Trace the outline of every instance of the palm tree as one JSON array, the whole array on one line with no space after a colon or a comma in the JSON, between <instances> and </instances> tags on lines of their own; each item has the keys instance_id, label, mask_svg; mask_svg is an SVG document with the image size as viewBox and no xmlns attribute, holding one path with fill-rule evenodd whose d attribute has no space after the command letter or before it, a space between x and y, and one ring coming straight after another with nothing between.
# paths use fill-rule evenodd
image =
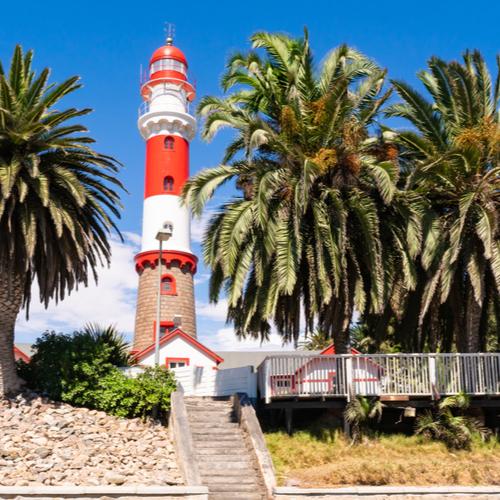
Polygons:
<instances>
[{"instance_id":1,"label":"palm tree","mask_svg":"<svg viewBox=\"0 0 500 500\"><path fill-rule=\"evenodd\" d=\"M331 51L317 73L306 33L302 40L279 34L257 33L252 37L253 49L247 54L237 54L230 58L222 83L226 97L204 97L198 111L205 119L202 137L209 140L224 127L229 127L236 133L227 148L222 165L202 171L186 184L183 196L195 214L200 215L207 202L224 183L233 180L242 194L223 205L211 220L204 239L204 259L211 268L210 299L215 302L226 292L229 300L228 320L234 323L237 335L266 339L273 323L285 341L296 341L302 328L309 331L319 328L333 338L338 353L348 352L348 332L353 310L363 311L368 305L375 314L381 310L385 298L379 209L398 199L410 212L416 209L394 188L398 175L397 150L392 143L369 136L369 130L390 93L382 91L386 72L356 50L343 45ZM391 241L398 237L398 230L387 228Z\"/></svg>"},{"instance_id":2,"label":"palm tree","mask_svg":"<svg viewBox=\"0 0 500 500\"><path fill-rule=\"evenodd\" d=\"M309 351L321 351L325 349L331 345L332 341L330 335L320 330L316 330L308 335L304 341L299 342L299 347L304 350Z\"/></svg>"},{"instance_id":3,"label":"palm tree","mask_svg":"<svg viewBox=\"0 0 500 500\"><path fill-rule=\"evenodd\" d=\"M82 337L88 338L90 342L96 345L96 349L99 350L101 345L102 347L108 350L107 358L110 363L116 366L121 367L127 366L131 363L130 346L126 341L123 336L114 325L104 326L94 323L87 323L82 330L76 333Z\"/></svg>"},{"instance_id":4,"label":"palm tree","mask_svg":"<svg viewBox=\"0 0 500 500\"><path fill-rule=\"evenodd\" d=\"M94 141L85 134L86 128L70 121L87 114L92 110L71 108L61 111L55 108L61 99L81 87L78 77L73 77L58 85L48 84L49 70L45 69L37 76L31 67L33 51L23 54L21 47L16 46L8 74L0 66L0 357L0 395L19 389L20 382L16 375L13 352L14 330L15 321L22 306L28 311L33 280L38 282L40 300L47 305L50 300L61 300L81 283L86 285L91 277L97 278L96 268L110 260L110 246L107 238L111 229L117 230L112 217L119 217L119 196L114 188L122 188L115 176L119 166L113 158L97 153L89 145Z\"/></svg>"},{"instance_id":5,"label":"palm tree","mask_svg":"<svg viewBox=\"0 0 500 500\"><path fill-rule=\"evenodd\" d=\"M368 398L359 396L353 398L346 406L344 412L344 418L351 427L351 434L354 443L359 443L364 435L366 435L372 423L376 421L380 422L382 416L384 405L378 398Z\"/></svg>"},{"instance_id":6,"label":"palm tree","mask_svg":"<svg viewBox=\"0 0 500 500\"><path fill-rule=\"evenodd\" d=\"M483 440L487 439L490 435L490 431L474 418L465 415L470 405L470 399L466 393L459 393L455 395L446 397L437 404L433 411L428 410L418 417L416 421L415 432L423 436L427 439L434 439L444 442L449 449L470 449L474 435L478 435Z\"/></svg>"},{"instance_id":7,"label":"palm tree","mask_svg":"<svg viewBox=\"0 0 500 500\"><path fill-rule=\"evenodd\" d=\"M407 306L415 312L420 329L427 323L430 338L442 334L446 337L445 344L449 347L453 338L461 352L476 352L484 347L491 308L495 306L496 316L500 316L500 223L499 219L500 199L500 127L499 120L500 72L494 83L483 58L478 51L468 52L463 55L463 62L446 62L434 56L428 62L429 71L421 71L418 76L430 95L431 101L403 82L394 80L393 85L404 102L389 107L386 114L392 117L402 117L411 123L413 130L399 132L397 138L407 170L406 187L426 196L430 202L434 215L429 220L424 246L418 266L420 270L413 305Z\"/></svg>"}]
</instances>

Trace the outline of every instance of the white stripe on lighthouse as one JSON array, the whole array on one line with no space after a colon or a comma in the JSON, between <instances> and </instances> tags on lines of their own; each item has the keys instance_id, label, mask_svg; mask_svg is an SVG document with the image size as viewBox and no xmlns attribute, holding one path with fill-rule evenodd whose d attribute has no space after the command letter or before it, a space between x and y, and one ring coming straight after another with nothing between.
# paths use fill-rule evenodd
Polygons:
<instances>
[{"instance_id":1,"label":"white stripe on lighthouse","mask_svg":"<svg viewBox=\"0 0 500 500\"><path fill-rule=\"evenodd\" d=\"M165 221L171 221L174 227L172 237L163 245L163 249L183 252L192 253L190 246L190 217L189 210L180 204L180 197L175 195L158 195L149 197L144 200L143 213L143 221L142 244L141 252L150 251L158 251L159 247L159 243L156 239L156 234Z\"/></svg>"}]
</instances>

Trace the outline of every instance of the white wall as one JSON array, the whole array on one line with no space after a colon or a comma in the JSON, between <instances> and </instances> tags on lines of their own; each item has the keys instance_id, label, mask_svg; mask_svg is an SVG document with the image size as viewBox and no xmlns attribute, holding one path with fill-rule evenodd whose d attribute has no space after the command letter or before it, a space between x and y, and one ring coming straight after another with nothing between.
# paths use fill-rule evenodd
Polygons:
<instances>
[{"instance_id":1,"label":"white wall","mask_svg":"<svg viewBox=\"0 0 500 500\"><path fill-rule=\"evenodd\" d=\"M177 368L173 370L179 388L183 391L186 396L230 396L236 393L246 393L251 399L257 399L257 375L251 366L221 370L215 370L211 367L207 366L203 367L189 366L187 367ZM135 366L121 369L129 376L134 377L143 370L143 366Z\"/></svg>"},{"instance_id":2,"label":"white wall","mask_svg":"<svg viewBox=\"0 0 500 500\"><path fill-rule=\"evenodd\" d=\"M180 337L174 337L173 339L160 346L160 365L165 366L166 358L189 358L189 367L203 367L210 371L217 366L216 362L201 350L197 348ZM145 366L154 366L154 349L148 356L141 360L140 365Z\"/></svg>"},{"instance_id":3,"label":"white wall","mask_svg":"<svg viewBox=\"0 0 500 500\"><path fill-rule=\"evenodd\" d=\"M250 366L245 367L221 370L215 370L205 367L193 367L189 367L177 368L173 370L179 386L187 396L229 396L238 392L245 393L251 398L257 398L257 375Z\"/></svg>"}]
</instances>

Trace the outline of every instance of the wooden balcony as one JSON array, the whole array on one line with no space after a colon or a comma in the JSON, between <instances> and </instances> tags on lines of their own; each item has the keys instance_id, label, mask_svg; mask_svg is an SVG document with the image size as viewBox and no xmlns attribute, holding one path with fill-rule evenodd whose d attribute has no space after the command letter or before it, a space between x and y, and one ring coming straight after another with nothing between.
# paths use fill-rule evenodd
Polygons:
<instances>
[{"instance_id":1,"label":"wooden balcony","mask_svg":"<svg viewBox=\"0 0 500 500\"><path fill-rule=\"evenodd\" d=\"M385 399L403 399L413 397L424 397L435 399L444 396L465 392L471 396L500 397L500 353L454 354L424 354L418 353L390 354L316 355L295 353L267 357L258 368L258 384L260 396L266 404L281 399L341 398L349 400L354 396L376 396Z\"/></svg>"}]
</instances>

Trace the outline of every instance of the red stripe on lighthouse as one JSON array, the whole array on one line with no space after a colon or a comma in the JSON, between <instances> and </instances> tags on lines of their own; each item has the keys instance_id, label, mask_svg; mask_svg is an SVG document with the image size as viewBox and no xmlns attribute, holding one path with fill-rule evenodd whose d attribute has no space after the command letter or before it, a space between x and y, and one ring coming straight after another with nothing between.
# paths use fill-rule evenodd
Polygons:
<instances>
[{"instance_id":1,"label":"red stripe on lighthouse","mask_svg":"<svg viewBox=\"0 0 500 500\"><path fill-rule=\"evenodd\" d=\"M180 195L182 188L189 176L189 145L187 141L179 136L156 135L148 140L146 146L145 198L156 195Z\"/></svg>"}]
</instances>

